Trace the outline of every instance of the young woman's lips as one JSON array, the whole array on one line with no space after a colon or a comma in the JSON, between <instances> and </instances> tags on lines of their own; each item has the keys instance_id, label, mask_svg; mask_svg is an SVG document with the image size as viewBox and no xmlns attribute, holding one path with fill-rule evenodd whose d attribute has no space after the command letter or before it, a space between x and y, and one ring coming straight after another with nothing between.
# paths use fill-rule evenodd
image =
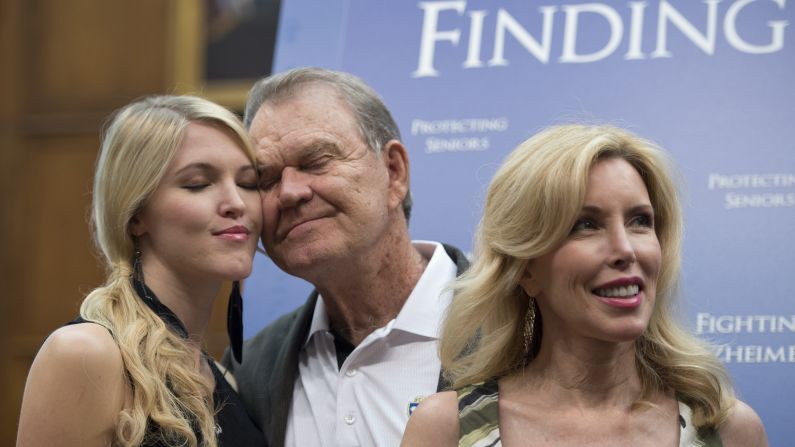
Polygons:
<instances>
[{"instance_id":1,"label":"young woman's lips","mask_svg":"<svg viewBox=\"0 0 795 447\"><path fill-rule=\"evenodd\" d=\"M243 241L248 240L250 235L250 231L244 226L240 225L236 225L214 233L214 235L222 239L234 241Z\"/></svg>"}]
</instances>

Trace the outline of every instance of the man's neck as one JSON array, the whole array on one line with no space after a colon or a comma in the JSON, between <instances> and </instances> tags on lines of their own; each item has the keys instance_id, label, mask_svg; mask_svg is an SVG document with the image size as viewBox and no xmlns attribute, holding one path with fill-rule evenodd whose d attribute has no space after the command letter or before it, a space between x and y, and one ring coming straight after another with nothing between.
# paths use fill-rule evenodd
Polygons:
<instances>
[{"instance_id":1,"label":"man's neck","mask_svg":"<svg viewBox=\"0 0 795 447\"><path fill-rule=\"evenodd\" d=\"M429 261L412 245L406 234L405 240L393 245L393 249L386 251L371 259L364 259L355 267L348 268L349 276L330 280L327 284L316 284L326 306L330 324L337 332L355 346L376 329L384 326L397 316L422 275Z\"/></svg>"}]
</instances>

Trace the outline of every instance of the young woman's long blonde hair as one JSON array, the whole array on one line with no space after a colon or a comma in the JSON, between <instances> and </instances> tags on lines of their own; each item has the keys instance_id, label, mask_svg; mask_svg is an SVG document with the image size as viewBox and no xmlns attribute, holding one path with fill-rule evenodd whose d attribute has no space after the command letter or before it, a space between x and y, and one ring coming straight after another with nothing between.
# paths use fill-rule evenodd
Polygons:
<instances>
[{"instance_id":1,"label":"young woman's long blonde hair","mask_svg":"<svg viewBox=\"0 0 795 447\"><path fill-rule=\"evenodd\" d=\"M251 161L255 163L254 152L249 137L236 116L223 107L198 97L186 96L155 96L133 102L118 111L105 132L96 166L93 188L92 222L95 241L108 266L108 276L105 284L91 292L82 303L80 313L84 319L100 324L108 329L119 346L132 395L132 404L119 415L114 445L132 446L156 439L169 445L206 446L217 446L211 384L200 374L191 351L183 338L170 329L137 295L132 286L134 242L129 230L130 221L145 205L159 184L182 141L187 125L191 122L213 125L236 136L240 147Z\"/></svg>"},{"instance_id":2,"label":"young woman's long blonde hair","mask_svg":"<svg viewBox=\"0 0 795 447\"><path fill-rule=\"evenodd\" d=\"M529 261L553 250L567 237L579 214L584 201L588 175L595 162L608 158L620 158L629 162L640 174L648 191L655 214L655 230L661 247L662 264L654 308L648 328L636 342L636 366L640 375L642 388L639 404L658 391L672 390L693 409L696 427L715 427L724 421L735 398L725 369L708 347L676 322L672 308L677 289L681 263L682 213L667 157L659 147L624 130L609 126L563 125L546 129L521 144L508 156L489 186L484 212L476 237L476 258L472 266L454 285L455 295L443 328L440 347L442 365L455 388L510 374L530 361L539 348L542 336L543 318L536 305L536 325L531 346L526 354L523 343L524 322L530 300L518 283Z\"/></svg>"}]
</instances>

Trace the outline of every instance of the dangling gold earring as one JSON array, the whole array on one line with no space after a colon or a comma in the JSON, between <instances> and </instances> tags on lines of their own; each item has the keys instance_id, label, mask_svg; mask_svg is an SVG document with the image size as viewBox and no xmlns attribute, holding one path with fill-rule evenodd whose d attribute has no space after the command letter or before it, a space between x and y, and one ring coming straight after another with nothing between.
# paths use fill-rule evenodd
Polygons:
<instances>
[{"instance_id":1,"label":"dangling gold earring","mask_svg":"<svg viewBox=\"0 0 795 447\"><path fill-rule=\"evenodd\" d=\"M535 299L532 297L528 297L528 308L525 317L523 332L523 336L524 358L527 358L530 352L533 340L533 333L535 325L536 314L535 307Z\"/></svg>"}]
</instances>

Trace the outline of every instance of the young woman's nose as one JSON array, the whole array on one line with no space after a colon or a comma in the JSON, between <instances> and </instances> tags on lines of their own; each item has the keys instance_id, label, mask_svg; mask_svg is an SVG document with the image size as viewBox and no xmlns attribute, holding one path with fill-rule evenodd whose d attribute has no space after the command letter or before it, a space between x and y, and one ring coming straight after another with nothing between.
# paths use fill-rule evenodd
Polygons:
<instances>
[{"instance_id":1,"label":"young woman's nose","mask_svg":"<svg viewBox=\"0 0 795 447\"><path fill-rule=\"evenodd\" d=\"M222 196L220 204L220 214L226 217L231 217L233 218L238 217L244 214L246 209L246 204L242 196L243 192L234 181L230 183L232 184L223 186Z\"/></svg>"}]
</instances>

